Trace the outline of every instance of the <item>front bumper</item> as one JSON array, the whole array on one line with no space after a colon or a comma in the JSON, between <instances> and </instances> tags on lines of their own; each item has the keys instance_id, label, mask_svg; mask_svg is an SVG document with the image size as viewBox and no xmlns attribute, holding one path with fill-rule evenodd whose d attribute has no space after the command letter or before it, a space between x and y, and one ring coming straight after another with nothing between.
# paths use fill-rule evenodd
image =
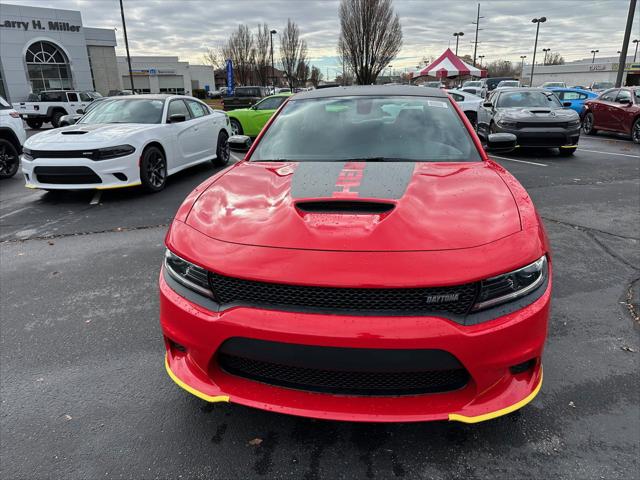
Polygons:
<instances>
[{"instance_id":1,"label":"front bumper","mask_svg":"<svg viewBox=\"0 0 640 480\"><path fill-rule=\"evenodd\" d=\"M139 153L135 152L129 155L107 160L95 161L83 158L70 158L66 159L54 158L38 158L30 161L23 155L21 159L22 169L27 188L37 188L53 190L111 189L141 185L138 160L139 160Z\"/></svg>"},{"instance_id":2,"label":"front bumper","mask_svg":"<svg viewBox=\"0 0 640 480\"><path fill-rule=\"evenodd\" d=\"M552 148L568 148L573 149L577 148L580 134L580 126L572 129L552 127L537 127L533 126L521 128L507 128L496 125L495 129L496 133L509 133L514 134L517 138L518 146L526 148L529 147Z\"/></svg>"},{"instance_id":3,"label":"front bumper","mask_svg":"<svg viewBox=\"0 0 640 480\"><path fill-rule=\"evenodd\" d=\"M524 308L477 325L465 326L437 316L419 317L371 317L332 315L277 311L238 307L221 312L214 312L185 298L172 289L161 272L160 281L160 317L166 348L165 366L170 377L183 388L208 402L231 402L271 411L315 418L352 421L399 422L447 420L474 423L504 415L524 406L533 399L541 387L542 375L541 357L546 336L550 301L551 279L540 297ZM442 393L394 396L362 396L319 393L275 386L226 373L217 363L217 354L220 347L227 339L240 337L293 344L366 349L436 349L448 352L457 358L469 373L470 379L464 388ZM533 359L533 366L522 373L512 373L510 367Z\"/></svg>"}]
</instances>

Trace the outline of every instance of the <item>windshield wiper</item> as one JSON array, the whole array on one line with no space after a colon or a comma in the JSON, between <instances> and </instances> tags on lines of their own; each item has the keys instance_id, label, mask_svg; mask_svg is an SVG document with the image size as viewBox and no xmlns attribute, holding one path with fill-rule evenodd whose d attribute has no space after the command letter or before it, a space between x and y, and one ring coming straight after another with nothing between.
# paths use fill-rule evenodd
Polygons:
<instances>
[{"instance_id":1,"label":"windshield wiper","mask_svg":"<svg viewBox=\"0 0 640 480\"><path fill-rule=\"evenodd\" d=\"M405 158L387 157L383 157L365 157L355 158L337 159L333 161L354 162L410 162L416 160L412 160Z\"/></svg>"}]
</instances>

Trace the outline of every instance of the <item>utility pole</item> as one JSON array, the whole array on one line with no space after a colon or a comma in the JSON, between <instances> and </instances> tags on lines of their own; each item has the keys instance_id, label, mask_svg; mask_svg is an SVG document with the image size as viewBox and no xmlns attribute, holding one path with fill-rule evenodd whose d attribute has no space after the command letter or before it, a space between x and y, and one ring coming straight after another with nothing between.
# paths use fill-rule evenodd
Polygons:
<instances>
[{"instance_id":1,"label":"utility pole","mask_svg":"<svg viewBox=\"0 0 640 480\"><path fill-rule=\"evenodd\" d=\"M276 88L275 87L275 73L274 64L273 43L273 35L277 33L276 29L272 29L271 31L270 29L270 48L271 60L271 64L272 72L271 70L272 78L272 87Z\"/></svg>"},{"instance_id":2,"label":"utility pole","mask_svg":"<svg viewBox=\"0 0 640 480\"><path fill-rule=\"evenodd\" d=\"M131 60L129 50L128 40L126 26L124 10L123 5L123 0L120 0L120 4L121 14L123 29L125 43L127 58L129 72L130 84L132 93L135 93L134 86L132 71Z\"/></svg>"},{"instance_id":3,"label":"utility pole","mask_svg":"<svg viewBox=\"0 0 640 480\"><path fill-rule=\"evenodd\" d=\"M480 19L485 17L480 16L480 3L478 3L477 14L476 22L471 22L476 25L475 36L474 46L473 63L475 67L476 62L476 58L478 39L478 33L480 29L479 27Z\"/></svg>"},{"instance_id":4,"label":"utility pole","mask_svg":"<svg viewBox=\"0 0 640 480\"><path fill-rule=\"evenodd\" d=\"M631 33L634 16L636 5L636 0L630 0L629 9L625 32L623 43L619 60L619 64L616 82L615 86L618 88L622 86L622 80L626 62L626 57L628 49ZM637 49L637 42L636 47Z\"/></svg>"},{"instance_id":5,"label":"utility pole","mask_svg":"<svg viewBox=\"0 0 640 480\"><path fill-rule=\"evenodd\" d=\"M535 23L537 27L536 28L536 34L534 46L533 57L531 71L531 79L530 86L533 87L534 70L535 64L535 59L539 32L539 28L540 24L546 22L546 17L539 17L541 18L536 18L532 19L532 23Z\"/></svg>"}]
</instances>

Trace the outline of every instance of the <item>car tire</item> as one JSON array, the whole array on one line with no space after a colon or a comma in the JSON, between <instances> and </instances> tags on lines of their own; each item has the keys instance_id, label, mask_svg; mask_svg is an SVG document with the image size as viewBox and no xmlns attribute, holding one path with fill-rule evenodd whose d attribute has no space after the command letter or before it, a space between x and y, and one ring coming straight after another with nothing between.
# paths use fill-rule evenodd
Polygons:
<instances>
[{"instance_id":1,"label":"car tire","mask_svg":"<svg viewBox=\"0 0 640 480\"><path fill-rule=\"evenodd\" d=\"M28 126L32 129L37 130L41 128L43 124L43 120L33 119L26 119L26 122Z\"/></svg>"},{"instance_id":2,"label":"car tire","mask_svg":"<svg viewBox=\"0 0 640 480\"><path fill-rule=\"evenodd\" d=\"M578 149L574 148L560 148L559 151L560 156L567 157L572 156L575 152Z\"/></svg>"},{"instance_id":3,"label":"car tire","mask_svg":"<svg viewBox=\"0 0 640 480\"><path fill-rule=\"evenodd\" d=\"M585 116L582 122L582 124L583 132L587 135L593 135L597 134L597 129L593 128L594 122L594 116L592 112L588 112Z\"/></svg>"},{"instance_id":4,"label":"car tire","mask_svg":"<svg viewBox=\"0 0 640 480\"><path fill-rule=\"evenodd\" d=\"M243 129L241 123L236 119L231 117L230 121L231 131L232 135L242 135L243 133Z\"/></svg>"},{"instance_id":5,"label":"car tire","mask_svg":"<svg viewBox=\"0 0 640 480\"><path fill-rule=\"evenodd\" d=\"M218 139L216 151L216 158L212 162L214 166L219 167L227 165L229 163L230 155L230 148L228 142L228 135L225 130L221 130L219 134Z\"/></svg>"},{"instance_id":6,"label":"car tire","mask_svg":"<svg viewBox=\"0 0 640 480\"><path fill-rule=\"evenodd\" d=\"M640 118L637 118L633 124L631 134L632 141L637 144L640 144Z\"/></svg>"},{"instance_id":7,"label":"car tire","mask_svg":"<svg viewBox=\"0 0 640 480\"><path fill-rule=\"evenodd\" d=\"M477 130L477 113L472 111L465 111L464 113L471 124L474 130Z\"/></svg>"},{"instance_id":8,"label":"car tire","mask_svg":"<svg viewBox=\"0 0 640 480\"><path fill-rule=\"evenodd\" d=\"M0 138L0 179L9 178L13 176L17 173L20 164L18 150L12 142L4 138Z\"/></svg>"},{"instance_id":9,"label":"car tire","mask_svg":"<svg viewBox=\"0 0 640 480\"><path fill-rule=\"evenodd\" d=\"M60 120L64 115L64 113L59 111L54 113L51 119L51 123L53 127L54 128L58 128L60 125Z\"/></svg>"},{"instance_id":10,"label":"car tire","mask_svg":"<svg viewBox=\"0 0 640 480\"><path fill-rule=\"evenodd\" d=\"M164 189L166 185L167 171L167 164L165 155L160 148L153 146L149 146L142 153L140 164L140 178L143 189L151 193L155 193Z\"/></svg>"}]
</instances>

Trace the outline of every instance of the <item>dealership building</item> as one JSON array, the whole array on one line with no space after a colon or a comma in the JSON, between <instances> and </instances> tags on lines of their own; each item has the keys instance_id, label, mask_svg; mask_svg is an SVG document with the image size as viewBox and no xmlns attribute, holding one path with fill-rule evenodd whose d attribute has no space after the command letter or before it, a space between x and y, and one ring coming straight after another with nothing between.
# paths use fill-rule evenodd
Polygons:
<instances>
[{"instance_id":1,"label":"dealership building","mask_svg":"<svg viewBox=\"0 0 640 480\"><path fill-rule=\"evenodd\" d=\"M83 26L81 13L77 11L14 5L0 3L0 95L12 103L26 100L31 93L55 89L93 90L105 95L114 90L130 89L129 72L126 57L116 57L116 42L115 29L94 28ZM186 62L180 62L178 57L132 57L132 69L135 89L145 93L191 93L195 89L214 89L214 73L212 67L201 65L190 65ZM114 23L121 19L115 9Z\"/></svg>"}]
</instances>

